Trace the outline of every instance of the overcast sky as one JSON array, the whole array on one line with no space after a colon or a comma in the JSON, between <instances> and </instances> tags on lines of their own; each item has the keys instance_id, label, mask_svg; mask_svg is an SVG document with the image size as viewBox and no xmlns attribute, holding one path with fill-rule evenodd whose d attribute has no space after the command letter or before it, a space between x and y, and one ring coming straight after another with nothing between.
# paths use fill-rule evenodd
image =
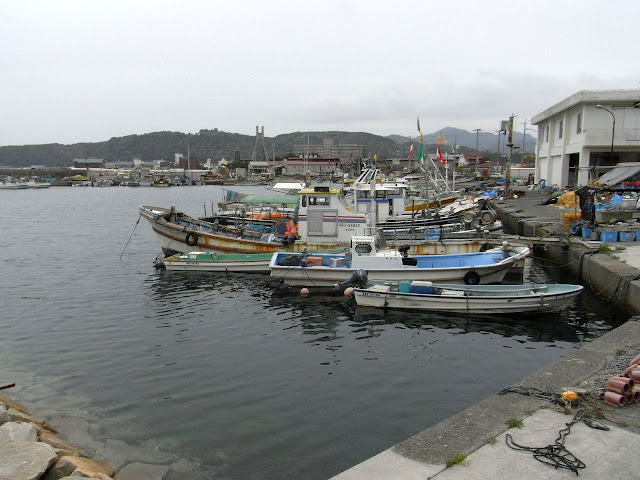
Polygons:
<instances>
[{"instance_id":1,"label":"overcast sky","mask_svg":"<svg viewBox=\"0 0 640 480\"><path fill-rule=\"evenodd\" d=\"M157 131L195 132L212 128L253 135L256 125L264 125L267 137L295 131L344 130L388 134L416 135L416 115L425 134L446 126L495 131L501 119L517 114L520 132L523 121L581 89L640 88L640 58L638 54L639 0L513 1L363 1L333 0L115 1L50 1L0 0L0 145L102 141L116 136Z\"/></svg>"}]
</instances>

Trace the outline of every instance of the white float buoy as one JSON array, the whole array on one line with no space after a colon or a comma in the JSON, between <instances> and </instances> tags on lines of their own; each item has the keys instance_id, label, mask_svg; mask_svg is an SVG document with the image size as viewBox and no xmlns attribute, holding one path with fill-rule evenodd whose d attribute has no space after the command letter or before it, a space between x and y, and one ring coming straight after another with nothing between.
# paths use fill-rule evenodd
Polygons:
<instances>
[{"instance_id":1,"label":"white float buoy","mask_svg":"<svg viewBox=\"0 0 640 480\"><path fill-rule=\"evenodd\" d=\"M310 293L308 288L302 288L300 291L300 295L302 296L306 296Z\"/></svg>"}]
</instances>

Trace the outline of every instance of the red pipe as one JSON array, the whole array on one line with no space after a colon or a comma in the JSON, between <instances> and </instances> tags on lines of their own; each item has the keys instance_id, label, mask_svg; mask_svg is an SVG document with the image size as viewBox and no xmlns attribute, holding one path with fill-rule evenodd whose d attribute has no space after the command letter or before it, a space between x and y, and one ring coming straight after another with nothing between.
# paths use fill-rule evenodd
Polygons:
<instances>
[{"instance_id":1,"label":"red pipe","mask_svg":"<svg viewBox=\"0 0 640 480\"><path fill-rule=\"evenodd\" d=\"M635 385L635 383L633 379L625 377L618 375L618 376L611 377L610 380L617 380L629 385L629 390L633 388Z\"/></svg>"},{"instance_id":2,"label":"red pipe","mask_svg":"<svg viewBox=\"0 0 640 480\"><path fill-rule=\"evenodd\" d=\"M626 401L625 397L616 393L610 391L606 391L604 395L604 402L615 407L620 407L625 405Z\"/></svg>"},{"instance_id":3,"label":"red pipe","mask_svg":"<svg viewBox=\"0 0 640 480\"><path fill-rule=\"evenodd\" d=\"M631 393L633 393L635 402L640 402L640 386L635 386L631 391Z\"/></svg>"},{"instance_id":4,"label":"red pipe","mask_svg":"<svg viewBox=\"0 0 640 480\"><path fill-rule=\"evenodd\" d=\"M638 364L636 363L634 364L633 364L626 369L624 371L622 375L623 376L629 377L630 376L630 372L637 368L640 368Z\"/></svg>"},{"instance_id":5,"label":"red pipe","mask_svg":"<svg viewBox=\"0 0 640 480\"><path fill-rule=\"evenodd\" d=\"M628 384L615 380L611 379L613 380L609 380L606 384L606 389L616 393L624 395L626 392L630 390L630 388Z\"/></svg>"}]
</instances>

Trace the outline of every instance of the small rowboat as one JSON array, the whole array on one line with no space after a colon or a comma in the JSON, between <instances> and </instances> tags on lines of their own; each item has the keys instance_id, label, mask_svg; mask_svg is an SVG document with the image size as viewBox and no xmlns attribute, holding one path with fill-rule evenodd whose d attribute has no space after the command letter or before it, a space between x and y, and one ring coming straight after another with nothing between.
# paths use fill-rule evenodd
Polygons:
<instances>
[{"instance_id":1,"label":"small rowboat","mask_svg":"<svg viewBox=\"0 0 640 480\"><path fill-rule=\"evenodd\" d=\"M525 285L469 285L433 284L429 282L403 281L405 282L372 282L365 288L354 288L354 294L357 305L361 306L418 310L423 311L474 314L496 314L553 311L565 308L583 289L581 285L559 284Z\"/></svg>"},{"instance_id":2,"label":"small rowboat","mask_svg":"<svg viewBox=\"0 0 640 480\"><path fill-rule=\"evenodd\" d=\"M269 264L272 256L272 253L260 254L226 254L211 252L201 252L195 251L184 254L171 256L161 260L167 270L184 271L223 272L239 272L263 274L270 274Z\"/></svg>"}]
</instances>

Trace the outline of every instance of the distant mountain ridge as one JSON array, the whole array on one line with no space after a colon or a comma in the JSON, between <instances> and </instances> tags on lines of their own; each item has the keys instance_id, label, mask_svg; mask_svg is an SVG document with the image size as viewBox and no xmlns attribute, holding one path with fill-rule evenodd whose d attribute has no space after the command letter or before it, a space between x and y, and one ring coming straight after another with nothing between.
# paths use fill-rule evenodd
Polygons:
<instances>
[{"instance_id":1,"label":"distant mountain ridge","mask_svg":"<svg viewBox=\"0 0 640 480\"><path fill-rule=\"evenodd\" d=\"M255 136L226 132L216 129L211 129L192 134L177 132L157 132L145 134L116 137L104 142L78 143L69 145L53 144L14 146L0 146L0 166L23 167L38 165L57 167L71 166L75 158L101 158L107 162L127 161L137 157L146 161L162 159L173 162L175 153L187 154L187 142L189 146L189 153L203 163L209 158L216 160L224 158L232 162L236 148L239 149L241 160L250 160L255 143ZM328 132L297 132L264 138L268 156L283 157L289 155L292 145L319 145L325 139L332 139L337 144L358 144L367 146L370 155L377 153L380 158L398 155L399 148L396 143L385 137L364 132L326 131Z\"/></svg>"},{"instance_id":2,"label":"distant mountain ridge","mask_svg":"<svg viewBox=\"0 0 640 480\"><path fill-rule=\"evenodd\" d=\"M129 161L136 157L146 161L161 159L173 161L175 153L186 155L188 142L190 153L202 163L208 158L234 160L234 150L238 147L242 161L250 159L255 142L255 136L221 131L216 128L202 130L194 134L167 131L111 138L105 142L79 143L67 145L55 144L12 146L0 146L0 166L13 167L27 167L34 165L61 167L71 166L75 158L103 158L106 162ZM331 139L337 144L357 144L366 146L370 156L377 154L379 158L405 157L412 139L399 135L380 136L364 132L327 131L323 132L296 132L265 138L265 145L270 156L285 157L289 154L293 145L319 145L325 139ZM475 150L475 133L449 127L440 131L447 138L450 146L457 145ZM497 135L487 132L480 132L478 136L479 151L497 152ZM439 131L424 136L425 143L432 152ZM533 152L535 139L527 134L526 152ZM514 144L522 146L522 134L514 134Z\"/></svg>"},{"instance_id":3,"label":"distant mountain ridge","mask_svg":"<svg viewBox=\"0 0 640 480\"><path fill-rule=\"evenodd\" d=\"M438 131L427 134L423 134L425 144L436 144L436 138L440 135L448 140L448 146L458 145L467 147L474 150L476 149L476 133L465 130L452 127L446 127ZM491 132L485 132L481 130L478 134L478 150L482 151L497 152L498 146L498 134ZM534 153L537 139L530 134L526 134L525 139L525 153ZM390 135L386 137L400 144L404 144L414 141L419 141L419 136L411 137L396 135ZM522 149L523 134L519 132L514 132L513 137L513 142L515 146L519 147L518 152ZM501 136L501 151L505 151L504 148L506 142L505 135Z\"/></svg>"}]
</instances>

